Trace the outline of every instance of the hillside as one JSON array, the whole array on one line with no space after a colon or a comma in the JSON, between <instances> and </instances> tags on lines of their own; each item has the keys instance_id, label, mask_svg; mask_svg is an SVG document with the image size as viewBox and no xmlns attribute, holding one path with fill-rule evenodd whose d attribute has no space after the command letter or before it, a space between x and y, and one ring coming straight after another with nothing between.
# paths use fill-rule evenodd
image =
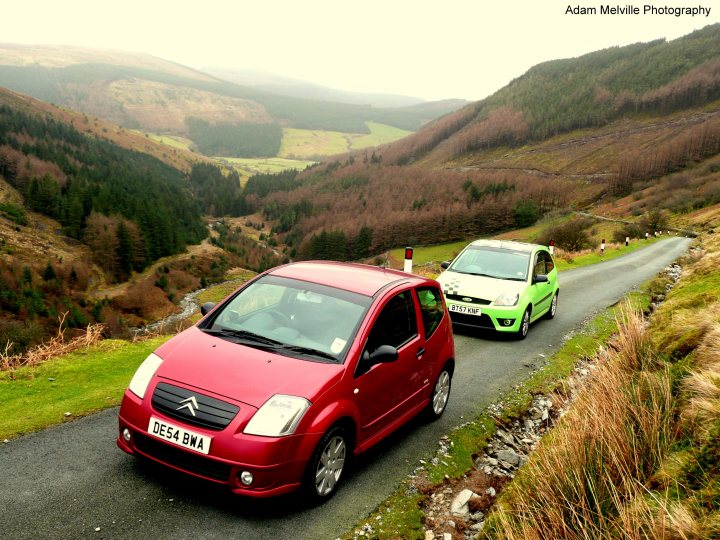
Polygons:
<instances>
[{"instance_id":1,"label":"hillside","mask_svg":"<svg viewBox=\"0 0 720 540\"><path fill-rule=\"evenodd\" d=\"M470 153L481 153L499 147L515 147L583 128L599 128L625 117L662 116L694 107L699 107L720 98L720 24L714 24L672 41L659 40L597 51L580 57L552 61L537 65L491 96L429 125L419 133L388 148L383 157L385 163L406 163L424 159L431 163L439 163Z\"/></svg>"},{"instance_id":2,"label":"hillside","mask_svg":"<svg viewBox=\"0 0 720 540\"><path fill-rule=\"evenodd\" d=\"M186 149L178 138L175 147L159 145L151 137L7 91L0 91L0 176L3 180L0 207L3 258L0 304L15 322L41 319L46 325L66 309L74 310L73 324L102 319L113 321L114 332L122 333L128 324L139 325L172 311L183 293L221 277L232 266L261 270L292 258L371 259L392 247L463 240L532 225L543 217L580 209L631 219L665 208L682 216L720 201L720 24L674 41L639 44L537 66L491 97L438 119L400 141L378 147L360 148L372 142L335 133L336 141L361 149L335 157L305 170L256 175L241 184L239 174L218 169ZM152 73L153 82L125 92L128 98L160 99L162 84L182 80L184 90L174 93L197 106L195 91L203 91L209 103L220 104L203 85L228 85L172 64L167 72L153 71L157 67L117 65L111 69L124 73ZM219 127L198 118L183 125L199 128L209 141L234 139L248 124ZM322 139L328 132L296 129L295 142L281 150L288 155L319 152L307 139ZM73 69L91 79L108 67L75 64L43 69ZM600 95L601 119L579 97ZM660 53L664 60L657 72L638 69ZM102 89L135 83L124 75ZM558 102L565 103L568 116L558 125ZM187 246L198 243L210 233L202 249L186 251ZM579 90L561 99L563 84ZM539 99L548 101L543 109L530 107ZM291 103L275 96L279 108ZM133 276L131 286L115 286ZM611 100L602 89L617 93Z\"/></svg>"},{"instance_id":3,"label":"hillside","mask_svg":"<svg viewBox=\"0 0 720 540\"><path fill-rule=\"evenodd\" d=\"M274 94L299 98L360 105L369 105L382 108L386 107L390 108L410 106L424 103L423 99L407 96L343 91L295 79L275 75L255 70L241 70L208 68L204 71L218 78Z\"/></svg>"},{"instance_id":4,"label":"hillside","mask_svg":"<svg viewBox=\"0 0 720 540\"><path fill-rule=\"evenodd\" d=\"M138 325L173 311L182 293L222 276L229 266L247 262L256 265L277 263L272 254L252 240L224 239L226 252L210 245L190 251L189 256L172 257L199 243L209 234L202 216L244 213L238 176L198 160L192 162L183 151L166 153L167 148L107 123L0 89L0 342L17 351L46 338L62 320L63 327L82 328L92 322L106 322L109 334L124 335L128 325ZM137 276L123 297L90 294L102 286L128 280L132 274ZM164 263L145 274L137 274L159 259Z\"/></svg>"},{"instance_id":5,"label":"hillside","mask_svg":"<svg viewBox=\"0 0 720 540\"><path fill-rule=\"evenodd\" d=\"M280 147L283 127L318 129L360 134L369 133L367 122L374 122L410 131L462 104L457 100L422 107L378 108L365 104L352 104L280 95L223 80L149 55L71 48L7 45L0 45L0 85L47 102L96 116L123 127L149 132L190 138L203 154L230 157L276 156ZM235 146L223 149L213 145L214 140L227 140L230 135ZM265 140L258 147L257 132L264 133Z\"/></svg>"},{"instance_id":6,"label":"hillside","mask_svg":"<svg viewBox=\"0 0 720 540\"><path fill-rule=\"evenodd\" d=\"M280 219L279 240L289 243L301 256L341 258L352 252L360 231L371 238L369 251L375 253L395 246L441 242L488 234L521 225L556 210L585 208L601 202L611 206L616 199L628 214L639 214L649 208L665 208L682 212L717 202L720 141L720 25L713 25L671 42L659 41L600 51L577 58L548 62L533 68L490 97L437 120L398 142L337 157L298 175L297 183L268 194L256 204L268 219Z\"/></svg>"},{"instance_id":7,"label":"hillside","mask_svg":"<svg viewBox=\"0 0 720 540\"><path fill-rule=\"evenodd\" d=\"M125 149L141 152L150 155L179 170L189 170L194 162L209 161L204 157L179 146L170 147L166 144L161 144L144 135L132 130L125 129L102 119L53 105L0 87L0 105L5 105L14 109L35 114L44 114L64 123L74 126L77 130L96 138L105 140Z\"/></svg>"}]
</instances>

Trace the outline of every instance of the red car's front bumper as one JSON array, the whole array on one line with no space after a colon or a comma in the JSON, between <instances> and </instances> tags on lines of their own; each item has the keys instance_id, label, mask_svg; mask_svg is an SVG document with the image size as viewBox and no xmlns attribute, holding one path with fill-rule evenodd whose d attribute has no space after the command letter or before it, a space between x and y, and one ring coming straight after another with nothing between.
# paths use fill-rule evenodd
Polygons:
<instances>
[{"instance_id":1,"label":"red car's front bumper","mask_svg":"<svg viewBox=\"0 0 720 540\"><path fill-rule=\"evenodd\" d=\"M255 410L242 411L224 430L216 431L188 425L186 429L212 438L210 453L207 455L187 449L149 434L148 427L151 416L178 425L178 420L163 416L130 392L126 391L120 411L117 446L129 454L142 456L188 474L227 486L234 493L258 498L275 496L297 490L300 486L309 460L322 434L300 434L276 438L246 435L241 431ZM253 475L252 485L246 486L240 481L240 474L246 471ZM127 428L129 435L129 441L124 433Z\"/></svg>"}]
</instances>

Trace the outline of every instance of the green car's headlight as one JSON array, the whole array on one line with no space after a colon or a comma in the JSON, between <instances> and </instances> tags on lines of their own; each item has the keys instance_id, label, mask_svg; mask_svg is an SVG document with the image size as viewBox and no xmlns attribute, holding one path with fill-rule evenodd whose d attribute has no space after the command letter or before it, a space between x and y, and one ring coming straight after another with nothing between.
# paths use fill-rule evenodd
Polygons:
<instances>
[{"instance_id":1,"label":"green car's headlight","mask_svg":"<svg viewBox=\"0 0 720 540\"><path fill-rule=\"evenodd\" d=\"M248 423L244 431L245 434L275 437L289 435L294 432L302 417L310 405L309 401L300 397L276 394L265 403L254 415Z\"/></svg>"},{"instance_id":2,"label":"green car's headlight","mask_svg":"<svg viewBox=\"0 0 720 540\"><path fill-rule=\"evenodd\" d=\"M503 293L499 296L498 296L494 302L494 305L499 306L513 306L517 305L519 298L519 293Z\"/></svg>"},{"instance_id":3,"label":"green car's headlight","mask_svg":"<svg viewBox=\"0 0 720 540\"><path fill-rule=\"evenodd\" d=\"M150 354L139 367L133 377L128 389L142 399L144 396L151 379L163 361L161 358L153 353Z\"/></svg>"}]
</instances>

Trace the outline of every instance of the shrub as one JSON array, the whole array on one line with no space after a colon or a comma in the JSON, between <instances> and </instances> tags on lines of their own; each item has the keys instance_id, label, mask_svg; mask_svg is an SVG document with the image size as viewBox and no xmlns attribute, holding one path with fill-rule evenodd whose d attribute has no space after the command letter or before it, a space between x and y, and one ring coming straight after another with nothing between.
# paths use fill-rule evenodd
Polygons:
<instances>
[{"instance_id":1,"label":"shrub","mask_svg":"<svg viewBox=\"0 0 720 540\"><path fill-rule=\"evenodd\" d=\"M12 355L21 353L25 351L29 348L41 342L48 337L48 331L37 321L30 320L22 321L0 319L0 351Z\"/></svg>"},{"instance_id":2,"label":"shrub","mask_svg":"<svg viewBox=\"0 0 720 540\"><path fill-rule=\"evenodd\" d=\"M613 236L613 240L618 243L624 243L627 237L632 238L642 238L644 235L644 231L642 227L638 224L627 224L614 231Z\"/></svg>"},{"instance_id":3,"label":"shrub","mask_svg":"<svg viewBox=\"0 0 720 540\"><path fill-rule=\"evenodd\" d=\"M669 216L667 211L663 210L652 210L641 218L640 223L640 227L651 234L667 227Z\"/></svg>"},{"instance_id":4,"label":"shrub","mask_svg":"<svg viewBox=\"0 0 720 540\"><path fill-rule=\"evenodd\" d=\"M521 200L515 205L514 212L514 219L517 227L527 227L532 225L540 218L540 210L536 202L532 200Z\"/></svg>"},{"instance_id":5,"label":"shrub","mask_svg":"<svg viewBox=\"0 0 720 540\"><path fill-rule=\"evenodd\" d=\"M536 242L545 245L549 245L550 240L554 240L556 245L567 251L577 251L591 247L591 242L587 229L592 225L592 221L584 218L576 218L563 224L550 227L544 230L536 240Z\"/></svg>"}]
</instances>

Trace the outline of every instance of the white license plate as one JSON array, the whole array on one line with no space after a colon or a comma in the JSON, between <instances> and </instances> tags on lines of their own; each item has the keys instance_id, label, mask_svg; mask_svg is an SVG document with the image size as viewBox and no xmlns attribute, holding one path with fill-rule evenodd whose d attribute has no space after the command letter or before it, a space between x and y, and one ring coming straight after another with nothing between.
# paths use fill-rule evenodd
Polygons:
<instances>
[{"instance_id":1,"label":"white license plate","mask_svg":"<svg viewBox=\"0 0 720 540\"><path fill-rule=\"evenodd\" d=\"M471 307L460 305L453 304L449 304L449 310L455 312L470 315L481 316L481 308L477 307Z\"/></svg>"},{"instance_id":2,"label":"white license plate","mask_svg":"<svg viewBox=\"0 0 720 540\"><path fill-rule=\"evenodd\" d=\"M148 429L148 433L160 439L165 440L182 447L187 448L205 454L209 453L212 438L207 436L190 431L183 428L160 420L154 417L151 417Z\"/></svg>"}]
</instances>

